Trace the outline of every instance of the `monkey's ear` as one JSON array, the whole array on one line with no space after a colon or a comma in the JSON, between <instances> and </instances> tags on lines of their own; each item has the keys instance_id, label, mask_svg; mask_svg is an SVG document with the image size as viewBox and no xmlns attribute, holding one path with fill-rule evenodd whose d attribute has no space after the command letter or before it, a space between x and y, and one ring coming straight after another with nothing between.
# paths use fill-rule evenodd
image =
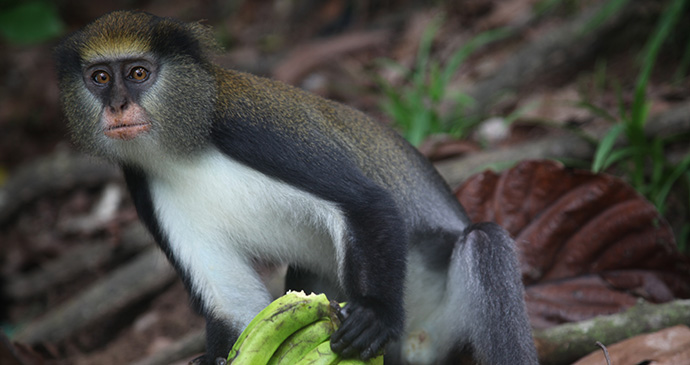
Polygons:
<instances>
[{"instance_id":1,"label":"monkey's ear","mask_svg":"<svg viewBox=\"0 0 690 365\"><path fill-rule=\"evenodd\" d=\"M68 76L81 75L81 59L77 47L82 42L80 34L76 33L73 33L63 39L53 50L53 60L55 64L59 79L62 80Z\"/></svg>"},{"instance_id":2,"label":"monkey's ear","mask_svg":"<svg viewBox=\"0 0 690 365\"><path fill-rule=\"evenodd\" d=\"M208 56L213 55L219 53L223 51L223 49L219 42L216 39L211 26L203 25L200 20L199 22L192 22L187 24L189 30L195 37L200 42L201 46L206 52Z\"/></svg>"},{"instance_id":3,"label":"monkey's ear","mask_svg":"<svg viewBox=\"0 0 690 365\"><path fill-rule=\"evenodd\" d=\"M151 34L151 47L154 53L163 56L169 56L188 55L200 62L208 62L212 56L221 51L221 47L215 39L214 35L210 27L205 26L198 22L188 23L184 23L171 18L159 18L153 27Z\"/></svg>"}]
</instances>

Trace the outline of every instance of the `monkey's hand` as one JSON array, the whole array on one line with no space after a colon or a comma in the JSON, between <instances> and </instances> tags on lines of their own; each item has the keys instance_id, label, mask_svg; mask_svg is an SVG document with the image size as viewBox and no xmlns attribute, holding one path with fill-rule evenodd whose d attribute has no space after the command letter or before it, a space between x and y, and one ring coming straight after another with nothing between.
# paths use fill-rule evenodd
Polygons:
<instances>
[{"instance_id":1,"label":"monkey's hand","mask_svg":"<svg viewBox=\"0 0 690 365\"><path fill-rule=\"evenodd\" d=\"M346 306L340 309L337 314L342 323L341 327L331 335L331 349L344 357L358 357L366 361L378 355L388 341L398 338L402 332L404 321L389 314L397 312L377 303L365 303L349 302Z\"/></svg>"}]
</instances>

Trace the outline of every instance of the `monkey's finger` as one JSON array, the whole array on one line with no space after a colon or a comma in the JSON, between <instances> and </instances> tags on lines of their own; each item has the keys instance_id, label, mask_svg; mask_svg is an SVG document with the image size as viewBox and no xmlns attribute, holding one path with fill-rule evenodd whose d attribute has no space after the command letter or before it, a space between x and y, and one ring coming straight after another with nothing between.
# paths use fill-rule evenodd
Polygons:
<instances>
[{"instance_id":1,"label":"monkey's finger","mask_svg":"<svg viewBox=\"0 0 690 365\"><path fill-rule=\"evenodd\" d=\"M378 336L368 343L368 344L360 354L361 360L367 361L381 354L383 348L389 340L390 336L386 335L384 336Z\"/></svg>"},{"instance_id":2,"label":"monkey's finger","mask_svg":"<svg viewBox=\"0 0 690 365\"><path fill-rule=\"evenodd\" d=\"M346 351L351 345L367 328L372 323L369 321L364 321L355 316L351 316L331 337L331 347L333 351L347 356L352 355ZM358 307L353 313L354 314L360 311Z\"/></svg>"},{"instance_id":3,"label":"monkey's finger","mask_svg":"<svg viewBox=\"0 0 690 365\"><path fill-rule=\"evenodd\" d=\"M390 338L390 333L380 325L372 325L368 327L356 338L352 342L349 347L353 349L355 353L359 354L360 359L366 361L376 356L381 349L387 342ZM351 350L345 349L344 352L354 352Z\"/></svg>"},{"instance_id":4,"label":"monkey's finger","mask_svg":"<svg viewBox=\"0 0 690 365\"><path fill-rule=\"evenodd\" d=\"M334 334L338 333L341 337L335 340L331 339L331 348L334 352L342 354L347 357L351 355L348 350L351 346L353 341L363 329L359 326L353 330L355 332L351 332L341 331L340 333L336 332Z\"/></svg>"},{"instance_id":5,"label":"monkey's finger","mask_svg":"<svg viewBox=\"0 0 690 365\"><path fill-rule=\"evenodd\" d=\"M360 333L364 330L368 321L363 321L363 316L366 316L364 307L355 305L346 305L341 326L336 330L332 336L331 341L339 342L339 341L344 339L349 343Z\"/></svg>"}]
</instances>

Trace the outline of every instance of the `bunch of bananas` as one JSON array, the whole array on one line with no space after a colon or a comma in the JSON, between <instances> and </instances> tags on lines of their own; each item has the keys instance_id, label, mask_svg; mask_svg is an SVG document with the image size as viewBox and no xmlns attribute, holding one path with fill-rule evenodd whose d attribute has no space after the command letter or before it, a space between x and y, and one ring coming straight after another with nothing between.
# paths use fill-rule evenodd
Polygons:
<instances>
[{"instance_id":1,"label":"bunch of bananas","mask_svg":"<svg viewBox=\"0 0 690 365\"><path fill-rule=\"evenodd\" d=\"M335 314L339 305L335 302L331 304L324 294L314 294L306 295L302 292L295 292L291 291L274 301L256 316L242 333L230 352L228 358L228 364L251 365L267 364L271 365L286 364L365 364L361 361L353 359L344 359L330 349L330 337L340 323ZM383 364L383 355L366 362L367 364L378 365Z\"/></svg>"}]
</instances>

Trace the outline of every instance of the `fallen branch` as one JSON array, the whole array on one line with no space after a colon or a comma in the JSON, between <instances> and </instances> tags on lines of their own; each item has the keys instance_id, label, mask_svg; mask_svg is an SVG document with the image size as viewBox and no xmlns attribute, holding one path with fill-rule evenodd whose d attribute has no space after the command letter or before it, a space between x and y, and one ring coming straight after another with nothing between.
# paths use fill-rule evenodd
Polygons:
<instances>
[{"instance_id":1,"label":"fallen branch","mask_svg":"<svg viewBox=\"0 0 690 365\"><path fill-rule=\"evenodd\" d=\"M49 288L66 283L82 273L92 271L110 262L116 262L133 255L152 245L152 239L143 226L138 222L126 228L122 233L121 244L114 248L110 242L89 242L83 243L65 253L58 258L26 274L13 276L7 279L3 291L7 298L17 301L36 296L46 292Z\"/></svg>"},{"instance_id":2,"label":"fallen branch","mask_svg":"<svg viewBox=\"0 0 690 365\"><path fill-rule=\"evenodd\" d=\"M158 249L152 248L143 252L130 262L116 270L107 277L99 281L81 294L54 308L40 318L30 323L18 332L12 340L24 343L33 344L44 342L55 342L65 338L88 326L93 324L104 318L111 316L136 303L167 286L175 280L176 276L174 272L163 255Z\"/></svg>"},{"instance_id":3,"label":"fallen branch","mask_svg":"<svg viewBox=\"0 0 690 365\"><path fill-rule=\"evenodd\" d=\"M86 187L100 185L121 178L119 170L114 166L90 157L69 153L57 153L47 157L39 159L13 172L7 182L0 189L0 226L8 223L22 206L44 195L80 187Z\"/></svg>"},{"instance_id":4,"label":"fallen branch","mask_svg":"<svg viewBox=\"0 0 690 365\"><path fill-rule=\"evenodd\" d=\"M495 165L514 163L524 160L549 158L556 159L591 159L594 153L594 146L574 134L569 134L556 137L549 137L517 146L472 154L461 158L436 162L435 167L453 189L458 186L465 180L476 173Z\"/></svg>"},{"instance_id":5,"label":"fallen branch","mask_svg":"<svg viewBox=\"0 0 690 365\"><path fill-rule=\"evenodd\" d=\"M646 302L641 302L628 310L624 312L575 323L566 324L539 331L535 331L534 336L541 364L545 365L554 364L569 364L595 350L597 341L604 343L614 343L637 335L656 331L679 324L690 324L690 300L679 300L662 304L650 304Z\"/></svg>"}]
</instances>

